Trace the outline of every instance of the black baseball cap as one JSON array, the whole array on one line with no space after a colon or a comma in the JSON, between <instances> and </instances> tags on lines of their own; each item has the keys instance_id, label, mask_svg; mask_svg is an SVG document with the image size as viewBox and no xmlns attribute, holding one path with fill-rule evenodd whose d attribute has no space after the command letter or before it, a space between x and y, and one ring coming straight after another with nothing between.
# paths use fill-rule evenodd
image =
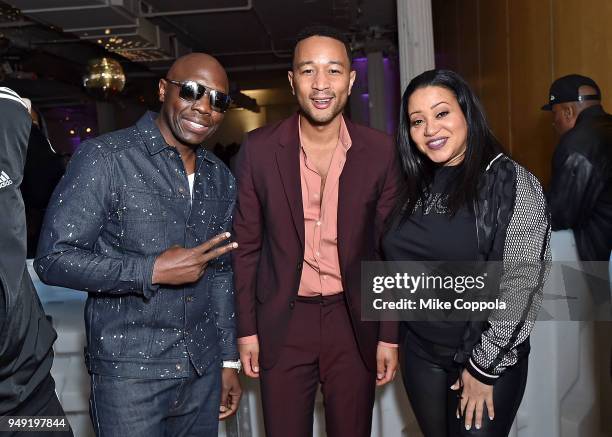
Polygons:
<instances>
[{"instance_id":1,"label":"black baseball cap","mask_svg":"<svg viewBox=\"0 0 612 437\"><path fill-rule=\"evenodd\" d=\"M571 74L560 78L554 81L550 88L549 95L549 102L540 109L549 111L552 110L552 105L554 104L578 101L593 100L601 100L601 93L599 87L591 78L575 74ZM591 86L598 92L593 95L579 95L579 88L582 86Z\"/></svg>"}]
</instances>

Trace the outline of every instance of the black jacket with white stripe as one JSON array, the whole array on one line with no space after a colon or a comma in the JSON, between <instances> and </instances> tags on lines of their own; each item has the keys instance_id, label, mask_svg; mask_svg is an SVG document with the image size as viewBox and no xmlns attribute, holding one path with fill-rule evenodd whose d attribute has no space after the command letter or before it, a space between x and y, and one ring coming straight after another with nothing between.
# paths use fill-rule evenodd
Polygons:
<instances>
[{"instance_id":1,"label":"black jacket with white stripe","mask_svg":"<svg viewBox=\"0 0 612 437\"><path fill-rule=\"evenodd\" d=\"M26 266L26 226L24 206L19 187L22 181L26 154L31 125L31 119L25 104L13 90L0 87L0 416L9 414L26 401L49 375L53 358L52 347L56 334L51 324L46 318Z\"/></svg>"},{"instance_id":2,"label":"black jacket with white stripe","mask_svg":"<svg viewBox=\"0 0 612 437\"><path fill-rule=\"evenodd\" d=\"M455 356L455 361L463 365L476 378L485 384L493 384L505 370L529 352L529 335L534 325L542 300L542 290L550 268L551 255L549 243L551 230L550 217L541 185L535 176L505 155L499 154L489 165L479 186L475 209L479 253L478 258L482 261L500 261L502 265L500 281L500 299L507 303L507 309L492 312L486 322L470 322L464 336L464 343Z\"/></svg>"}]
</instances>

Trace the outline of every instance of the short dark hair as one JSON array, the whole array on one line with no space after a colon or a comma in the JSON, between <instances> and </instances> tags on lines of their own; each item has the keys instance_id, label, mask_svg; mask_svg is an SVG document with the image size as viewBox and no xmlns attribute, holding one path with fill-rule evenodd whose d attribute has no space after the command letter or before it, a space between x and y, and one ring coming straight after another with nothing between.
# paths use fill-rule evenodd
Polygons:
<instances>
[{"instance_id":1,"label":"short dark hair","mask_svg":"<svg viewBox=\"0 0 612 437\"><path fill-rule=\"evenodd\" d=\"M438 69L424 72L411 80L402 97L397 138L397 145L406 184L404 192L396 209L405 218L410 215L419 199L424 203L433 177L433 163L419 151L410 134L410 121L407 113L409 97L418 89L430 86L436 86L446 88L454 94L466 120L468 129L467 144L463 164L449 195L449 207L451 214L455 214L460 207L475 200L479 180L491 160L504 149L496 138L487 123L484 112L478 99L464 79L454 71Z\"/></svg>"},{"instance_id":2,"label":"short dark hair","mask_svg":"<svg viewBox=\"0 0 612 437\"><path fill-rule=\"evenodd\" d=\"M349 62L349 66L352 62L352 54L349 40L346 35L334 27L322 25L312 25L314 26L309 26L301 30L298 34L296 38L293 50L293 59L295 59L296 48L299 42L313 36L319 36L332 38L344 44Z\"/></svg>"}]
</instances>

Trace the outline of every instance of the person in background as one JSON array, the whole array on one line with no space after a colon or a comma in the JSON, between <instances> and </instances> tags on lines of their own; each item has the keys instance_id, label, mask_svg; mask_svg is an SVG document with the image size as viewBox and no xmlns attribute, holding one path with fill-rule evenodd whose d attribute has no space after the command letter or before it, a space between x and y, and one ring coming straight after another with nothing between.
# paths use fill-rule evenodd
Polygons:
<instances>
[{"instance_id":1,"label":"person in background","mask_svg":"<svg viewBox=\"0 0 612 437\"><path fill-rule=\"evenodd\" d=\"M580 75L572 74L557 79L550 87L548 103L541 109L552 112L554 129L561 136L553 156L550 188L547 193L547 197L552 216L553 230L572 229L581 261L599 261L603 263L583 264L583 268L596 277L605 278L612 270L612 115L604 111L601 102L601 90L593 79ZM599 322L597 328L597 337L610 330L610 323ZM612 379L612 346L609 362L610 374ZM607 270L603 262L608 261Z\"/></svg>"},{"instance_id":2,"label":"person in background","mask_svg":"<svg viewBox=\"0 0 612 437\"><path fill-rule=\"evenodd\" d=\"M11 89L0 87L0 176L0 246L2 252L0 258L0 418L7 416L62 416L67 426L64 430L50 430L43 433L23 427L13 427L15 432L9 430L7 420L0 420L0 434L4 436L72 436L65 414L55 392L55 382L50 373L54 357L52 348L57 335L45 314L27 269L26 260L26 234L25 213L20 188L23 178L23 171L32 122L25 102Z\"/></svg>"},{"instance_id":3,"label":"person in background","mask_svg":"<svg viewBox=\"0 0 612 437\"><path fill-rule=\"evenodd\" d=\"M218 431L218 421L236 412L241 394L237 373L240 367L235 330L233 276L228 252L236 248L236 243L225 244L229 238L236 191L234 178L220 161L201 144L219 128L229 103L227 74L216 58L202 53L193 53L177 59L159 85L160 113L147 112L134 126L84 142L73 157L49 204L34 265L43 282L88 292L85 314L87 341L85 359L91 378L90 413L96 434L101 437L216 436Z\"/></svg>"},{"instance_id":4,"label":"person in background","mask_svg":"<svg viewBox=\"0 0 612 437\"><path fill-rule=\"evenodd\" d=\"M278 123L250 132L241 147L237 161L238 196L234 230L239 247L233 254L236 285L239 349L246 376L260 379L266 436L271 437L304 437L312 435L315 396L320 383L324 401L327 436L370 437L375 387L392 381L397 367L397 323L364 322L361 318L361 261L379 259L380 239L383 225L393 206L397 192L399 169L392 139L384 133L352 123L342 114L355 79L348 42L338 30L325 27L311 27L300 33L294 50L293 67L288 73L289 82L300 107L300 112Z\"/></svg>"},{"instance_id":5,"label":"person in background","mask_svg":"<svg viewBox=\"0 0 612 437\"><path fill-rule=\"evenodd\" d=\"M402 322L401 364L403 381L418 422L426 437L469 436L498 437L508 435L525 389L528 368L529 336L538 312L546 270L546 261L550 260L550 223L542 188L534 176L503 153L501 147L488 126L476 96L460 76L450 70L429 70L411 80L402 97L397 143L404 176L404 190L383 240L384 258L393 261L446 261L476 264L493 261L503 263L503 272L498 284L501 300L507 302L508 308L492 312L486 321L469 320L453 322L442 320Z\"/></svg>"},{"instance_id":6,"label":"person in background","mask_svg":"<svg viewBox=\"0 0 612 437\"><path fill-rule=\"evenodd\" d=\"M554 129L561 136L553 156L550 188L546 194L552 217L552 230L573 229L579 256L582 261L609 261L612 250L612 115L605 112L601 104L601 92L597 84L590 78L575 74L571 74L558 79L550 86L549 101L541 110L552 111Z\"/></svg>"},{"instance_id":7,"label":"person in background","mask_svg":"<svg viewBox=\"0 0 612 437\"><path fill-rule=\"evenodd\" d=\"M27 257L32 259L35 255L44 216L50 198L54 189L63 175L65 167L62 156L54 150L49 140L45 121L42 114L33 106L31 111L32 123L21 191L25 205L28 240L27 249Z\"/></svg>"}]
</instances>

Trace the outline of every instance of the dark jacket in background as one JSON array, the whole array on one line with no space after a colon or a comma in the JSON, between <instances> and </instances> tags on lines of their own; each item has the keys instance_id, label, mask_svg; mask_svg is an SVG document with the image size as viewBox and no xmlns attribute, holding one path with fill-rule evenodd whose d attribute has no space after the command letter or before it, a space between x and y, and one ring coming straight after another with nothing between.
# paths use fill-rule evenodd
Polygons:
<instances>
[{"instance_id":1,"label":"dark jacket in background","mask_svg":"<svg viewBox=\"0 0 612 437\"><path fill-rule=\"evenodd\" d=\"M53 151L47 138L38 126L33 123L31 128L21 190L25 206L28 236L27 253L28 258L33 258L35 255L42 223L47 206L55 187L63 175L64 167L62 157Z\"/></svg>"},{"instance_id":2,"label":"dark jacket in background","mask_svg":"<svg viewBox=\"0 0 612 437\"><path fill-rule=\"evenodd\" d=\"M218 234L230 230L236 192L234 178L220 160L201 147L197 151L192 203L186 174L179 152L165 142L155 122L156 114L147 112L134 126L83 142L73 157L49 204L34 265L43 282L89 292L84 315L87 339L86 362L90 373L120 377L158 379L188 377L191 363L200 375L210 366L221 366L221 360L236 360L238 356L235 337L233 278L229 254L210 261L204 275L196 282L179 286L163 286L151 284L155 257L172 246L194 247Z\"/></svg>"},{"instance_id":3,"label":"dark jacket in background","mask_svg":"<svg viewBox=\"0 0 612 437\"><path fill-rule=\"evenodd\" d=\"M31 119L25 106L14 92L6 88L0 88L0 265L0 416L7 414L16 409L32 395L39 390L39 386L48 378L53 359L52 345L56 337L56 333L44 313L26 266L26 226L23 200L19 188L21 184L31 123ZM52 388L47 394L50 400L54 393Z\"/></svg>"},{"instance_id":4,"label":"dark jacket in background","mask_svg":"<svg viewBox=\"0 0 612 437\"><path fill-rule=\"evenodd\" d=\"M575 127L562 136L553 156L551 185L547 196L552 216L552 230L573 229L580 258L584 261L608 261L612 250L612 115L605 113L600 104L583 110L578 116Z\"/></svg>"}]
</instances>

